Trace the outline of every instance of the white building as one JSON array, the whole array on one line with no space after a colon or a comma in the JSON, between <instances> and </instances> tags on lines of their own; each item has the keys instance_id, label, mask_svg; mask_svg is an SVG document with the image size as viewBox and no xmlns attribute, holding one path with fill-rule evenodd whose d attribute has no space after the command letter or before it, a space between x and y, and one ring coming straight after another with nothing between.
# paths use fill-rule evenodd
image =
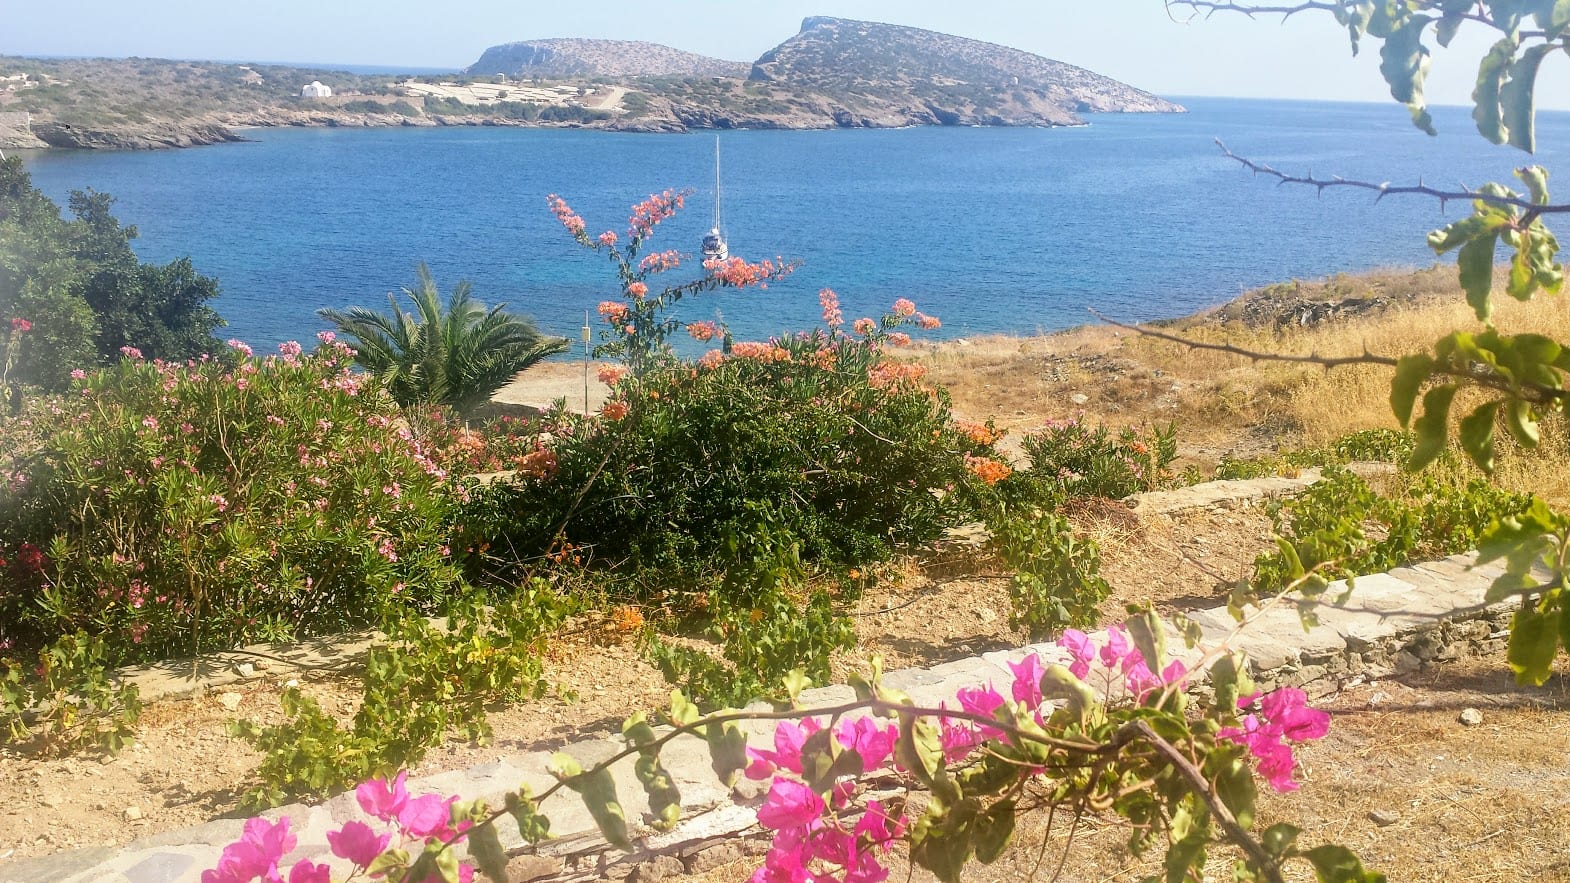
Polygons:
<instances>
[{"instance_id":1,"label":"white building","mask_svg":"<svg viewBox=\"0 0 1570 883\"><path fill-rule=\"evenodd\" d=\"M323 84L318 81L314 81L302 88L301 93L302 98L329 98L333 96L333 91L330 87Z\"/></svg>"}]
</instances>

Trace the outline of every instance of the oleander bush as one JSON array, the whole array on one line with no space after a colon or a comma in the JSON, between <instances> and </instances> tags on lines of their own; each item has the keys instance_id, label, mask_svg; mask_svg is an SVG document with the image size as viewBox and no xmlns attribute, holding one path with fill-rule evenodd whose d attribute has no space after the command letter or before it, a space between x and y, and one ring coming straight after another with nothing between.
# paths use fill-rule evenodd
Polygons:
<instances>
[{"instance_id":1,"label":"oleander bush","mask_svg":"<svg viewBox=\"0 0 1570 883\"><path fill-rule=\"evenodd\" d=\"M1105 425L1091 426L1076 417L1052 422L1041 431L1023 438L1022 445L1031 462L1029 473L1036 481L1057 485L1067 496L1090 496L1117 499L1159 488L1173 479L1169 468L1176 456L1176 425L1157 426L1144 433L1132 428L1125 428L1115 433Z\"/></svg>"},{"instance_id":2,"label":"oleander bush","mask_svg":"<svg viewBox=\"0 0 1570 883\"><path fill-rule=\"evenodd\" d=\"M236 341L233 356L176 363L146 362L130 349L118 365L92 373L76 372L75 387L34 416L49 423L23 452L0 454L0 472L10 486L0 503L0 585L0 647L28 652L78 630L104 636L109 663L177 656L254 641L282 640L374 625L392 610L436 611L461 583L445 542L456 497L442 470L410 433L394 404L372 382L350 371L350 350L330 342L308 355L295 343L282 344L281 354L258 359Z\"/></svg>"}]
</instances>

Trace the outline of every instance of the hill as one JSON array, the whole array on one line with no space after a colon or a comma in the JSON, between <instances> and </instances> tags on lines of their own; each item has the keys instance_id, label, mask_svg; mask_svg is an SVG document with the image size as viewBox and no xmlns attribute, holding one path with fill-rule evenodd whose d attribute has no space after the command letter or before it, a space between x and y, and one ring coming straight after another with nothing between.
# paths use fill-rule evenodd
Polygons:
<instances>
[{"instance_id":1,"label":"hill","mask_svg":"<svg viewBox=\"0 0 1570 883\"><path fill-rule=\"evenodd\" d=\"M638 41L563 38L525 41L491 47L463 73L473 76L502 74L512 78L566 79L582 77L616 79L631 77L741 77L747 74L748 64L716 59L653 43Z\"/></svg>"},{"instance_id":2,"label":"hill","mask_svg":"<svg viewBox=\"0 0 1570 883\"><path fill-rule=\"evenodd\" d=\"M845 96L878 96L887 101L898 99L928 108L944 122L991 123L1028 122L1034 114L1055 118L1062 112L1170 112L1182 109L1153 95L1099 74L1017 49L912 27L825 17L807 17L799 33L764 55L754 64L748 79L758 82L784 84L798 90ZM941 119L944 115L958 115L960 119Z\"/></svg>"}]
</instances>

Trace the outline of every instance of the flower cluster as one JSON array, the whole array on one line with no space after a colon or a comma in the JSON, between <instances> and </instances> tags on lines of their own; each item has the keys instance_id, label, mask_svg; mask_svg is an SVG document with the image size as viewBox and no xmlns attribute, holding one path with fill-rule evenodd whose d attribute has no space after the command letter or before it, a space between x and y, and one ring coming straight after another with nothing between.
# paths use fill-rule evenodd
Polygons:
<instances>
[{"instance_id":1,"label":"flower cluster","mask_svg":"<svg viewBox=\"0 0 1570 883\"><path fill-rule=\"evenodd\" d=\"M407 792L406 773L400 772L394 780L374 779L356 788L356 799L363 811L384 824L382 832L363 821L350 821L324 834L332 854L355 865L355 875L368 871L377 859L411 843L457 843L474 825L469 818L458 818L457 798L430 794L416 797ZM281 860L296 848L297 840L286 817L272 823L257 817L246 822L241 839L225 847L215 868L204 871L200 883L248 883L258 880L268 883L330 883L330 867L304 858L294 865L285 878L279 868ZM458 881L470 883L476 873L470 865L458 863ZM441 877L433 873L426 883L433 883ZM392 847L396 838L400 847Z\"/></svg>"},{"instance_id":2,"label":"flower cluster","mask_svg":"<svg viewBox=\"0 0 1570 883\"><path fill-rule=\"evenodd\" d=\"M629 235L640 239L648 236L658 224L672 216L684 206L686 193L667 189L659 194L652 194L646 199L632 207L628 231Z\"/></svg>"},{"instance_id":3,"label":"flower cluster","mask_svg":"<svg viewBox=\"0 0 1570 883\"><path fill-rule=\"evenodd\" d=\"M1239 699L1239 709L1248 709L1257 705L1260 711L1243 716L1241 728L1225 728L1218 733L1218 738L1245 745L1256 759L1257 771L1276 791L1285 792L1296 790L1300 785L1292 778L1297 764L1291 744L1322 739L1328 732L1330 716L1327 712L1306 707L1306 693L1296 688L1282 688L1268 694L1255 694Z\"/></svg>"},{"instance_id":4,"label":"flower cluster","mask_svg":"<svg viewBox=\"0 0 1570 883\"><path fill-rule=\"evenodd\" d=\"M575 237L583 236L586 226L584 220L573 211L564 200L555 194L546 196L550 209L564 228Z\"/></svg>"},{"instance_id":5,"label":"flower cluster","mask_svg":"<svg viewBox=\"0 0 1570 883\"><path fill-rule=\"evenodd\" d=\"M966 469L986 484L993 485L1007 478L1013 474L1013 469L1007 464L995 458L965 454L964 460Z\"/></svg>"},{"instance_id":6,"label":"flower cluster","mask_svg":"<svg viewBox=\"0 0 1570 883\"><path fill-rule=\"evenodd\" d=\"M28 319L18 317L10 319L10 324L12 332L20 334L30 332L34 326Z\"/></svg>"},{"instance_id":7,"label":"flower cluster","mask_svg":"<svg viewBox=\"0 0 1570 883\"><path fill-rule=\"evenodd\" d=\"M787 272L787 264L781 259L777 261L764 260L756 263L751 263L740 257L732 257L725 260L710 260L704 262L704 268L715 278L726 285L734 287L749 287L755 285L765 289L769 280L776 278Z\"/></svg>"},{"instance_id":8,"label":"flower cluster","mask_svg":"<svg viewBox=\"0 0 1570 883\"><path fill-rule=\"evenodd\" d=\"M1093 663L1099 661L1109 680L1106 686L1110 689L1115 678L1121 677L1124 690L1138 704L1154 693L1170 686L1182 689L1188 673L1184 662L1175 659L1158 674L1153 672L1140 651L1133 643L1122 626L1114 626L1108 630L1106 643L1098 648L1084 632L1076 629L1067 629L1057 643L1074 657L1068 671L1082 680L1088 677Z\"/></svg>"},{"instance_id":9,"label":"flower cluster","mask_svg":"<svg viewBox=\"0 0 1570 883\"><path fill-rule=\"evenodd\" d=\"M854 809L855 785L853 778L834 783L826 798L803 781L803 751L808 739L824 728L817 719L807 718L800 722L784 721L776 730L774 751L747 748L749 779L774 779L757 815L760 824L775 833L763 866L752 875L752 883L780 883L812 880L851 883L877 883L889 876L881 858L904 832L905 818L892 818L879 801L871 801L859 812ZM842 720L831 733L838 750L857 753L863 770L875 770L889 761L898 738L898 727L867 717Z\"/></svg>"},{"instance_id":10,"label":"flower cluster","mask_svg":"<svg viewBox=\"0 0 1570 883\"><path fill-rule=\"evenodd\" d=\"M832 289L824 288L819 293L819 299L822 310L823 321L829 329L837 329L844 325L844 317L839 304L838 296Z\"/></svg>"}]
</instances>

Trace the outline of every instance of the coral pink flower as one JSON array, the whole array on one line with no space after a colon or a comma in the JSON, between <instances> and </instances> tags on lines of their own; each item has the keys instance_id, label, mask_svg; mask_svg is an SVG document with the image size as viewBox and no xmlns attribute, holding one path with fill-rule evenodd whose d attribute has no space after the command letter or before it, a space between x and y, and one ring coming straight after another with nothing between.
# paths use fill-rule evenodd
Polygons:
<instances>
[{"instance_id":1,"label":"coral pink flower","mask_svg":"<svg viewBox=\"0 0 1570 883\"><path fill-rule=\"evenodd\" d=\"M720 366L724 361L724 355L721 350L715 349L707 351L698 361L698 365L702 368L711 370Z\"/></svg>"},{"instance_id":2,"label":"coral pink flower","mask_svg":"<svg viewBox=\"0 0 1570 883\"><path fill-rule=\"evenodd\" d=\"M902 317L908 317L913 316L916 312L916 305L911 301L901 297L894 302L892 310L895 315Z\"/></svg>"},{"instance_id":3,"label":"coral pink flower","mask_svg":"<svg viewBox=\"0 0 1570 883\"><path fill-rule=\"evenodd\" d=\"M716 323L712 321L704 320L687 323L687 330L690 336L699 341L709 341L719 334L719 329Z\"/></svg>"},{"instance_id":4,"label":"coral pink flower","mask_svg":"<svg viewBox=\"0 0 1570 883\"><path fill-rule=\"evenodd\" d=\"M618 301L604 301L598 305L597 310L600 315L613 324L619 324L631 309L626 304Z\"/></svg>"},{"instance_id":5,"label":"coral pink flower","mask_svg":"<svg viewBox=\"0 0 1570 883\"><path fill-rule=\"evenodd\" d=\"M876 327L876 323L871 318L859 318L853 325L853 330L859 335L866 336L871 334Z\"/></svg>"},{"instance_id":6,"label":"coral pink flower","mask_svg":"<svg viewBox=\"0 0 1570 883\"><path fill-rule=\"evenodd\" d=\"M22 318L13 318L10 323L12 331L16 333L23 333L30 332L34 326L29 320Z\"/></svg>"},{"instance_id":7,"label":"coral pink flower","mask_svg":"<svg viewBox=\"0 0 1570 883\"><path fill-rule=\"evenodd\" d=\"M820 304L825 325L831 329L838 328L843 325L844 319L837 295L832 289L824 288L819 293Z\"/></svg>"},{"instance_id":8,"label":"coral pink flower","mask_svg":"<svg viewBox=\"0 0 1570 883\"><path fill-rule=\"evenodd\" d=\"M614 246L618 240L617 234L613 231L604 231L598 238L598 242L605 247Z\"/></svg>"},{"instance_id":9,"label":"coral pink flower","mask_svg":"<svg viewBox=\"0 0 1570 883\"><path fill-rule=\"evenodd\" d=\"M627 371L625 367L617 365L602 365L597 369L596 376L599 381L607 385L614 385L626 375Z\"/></svg>"},{"instance_id":10,"label":"coral pink flower","mask_svg":"<svg viewBox=\"0 0 1570 883\"><path fill-rule=\"evenodd\" d=\"M634 281L627 286L627 292L635 299L641 299L647 295L649 289L647 284L641 281Z\"/></svg>"}]
</instances>

